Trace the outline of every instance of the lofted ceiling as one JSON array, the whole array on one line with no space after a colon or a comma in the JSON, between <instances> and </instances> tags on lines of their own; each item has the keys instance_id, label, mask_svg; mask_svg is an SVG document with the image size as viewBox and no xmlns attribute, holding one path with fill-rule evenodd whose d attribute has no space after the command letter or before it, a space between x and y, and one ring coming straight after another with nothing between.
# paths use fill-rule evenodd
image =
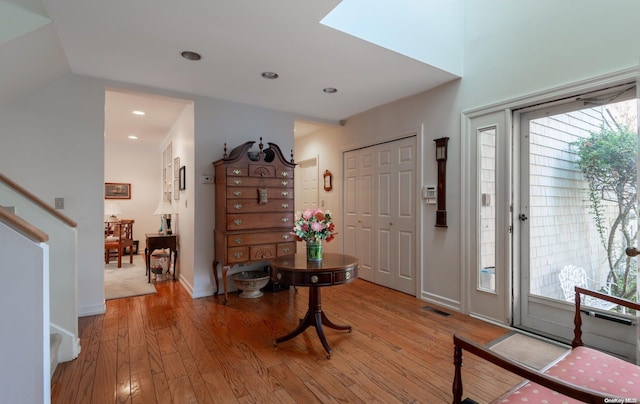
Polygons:
<instances>
[{"instance_id":1,"label":"lofted ceiling","mask_svg":"<svg viewBox=\"0 0 640 404\"><path fill-rule=\"evenodd\" d=\"M69 72L77 74L239 102L292 113L306 122L336 123L353 115L392 101L433 88L460 76L325 25L319 22L339 4L341 0L183 0L109 0L0 0L0 10L18 26L13 35L0 35L0 59L6 60L16 52L25 56L25 62L13 61L0 68L0 103L6 98L15 98ZM106 138L116 134L115 129L131 119L130 112L123 109L125 92L113 94L121 106L107 105L107 114L119 111L127 116L107 115ZM153 108L153 100L162 108L181 103L150 96L145 108ZM198 62L181 58L181 51L195 51L203 56ZM279 79L267 80L260 75L266 71L278 73ZM327 87L337 88L337 93L329 94L322 91ZM301 127L301 132L315 129L311 127ZM154 115L146 111L148 123Z\"/></svg>"}]
</instances>

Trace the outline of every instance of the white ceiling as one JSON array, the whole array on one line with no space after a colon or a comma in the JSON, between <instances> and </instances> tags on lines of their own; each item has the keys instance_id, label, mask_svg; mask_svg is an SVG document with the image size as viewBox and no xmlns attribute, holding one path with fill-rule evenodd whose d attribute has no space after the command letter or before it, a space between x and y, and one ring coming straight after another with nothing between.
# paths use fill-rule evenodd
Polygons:
<instances>
[{"instance_id":1,"label":"white ceiling","mask_svg":"<svg viewBox=\"0 0 640 404\"><path fill-rule=\"evenodd\" d=\"M59 59L67 60L67 72L244 103L293 113L306 121L334 123L377 106L433 88L459 76L329 27L319 23L341 1L337 0L135 0L0 0L0 6L18 7L51 19L54 23L43 27L40 20L32 32L0 43L0 61L19 46L30 46L20 51L30 55L29 71L40 68L29 81L22 78L25 66L0 66L0 93L6 88L6 97L18 95L17 83L23 80L26 90L51 78L51 70L58 72L64 69ZM113 94L119 101L112 104L107 96L107 121L105 131L107 137L128 135L134 128L121 94ZM146 101L147 122L152 122L152 116L167 116L167 112L151 113L153 99L159 103L157 108L166 108L165 100L154 97ZM187 49L202 54L202 60L196 62L183 59L179 54ZM50 44L52 35L56 35L59 46L48 46L46 51L54 55L40 55L42 44ZM263 71L275 71L280 77L275 80L266 80L260 76ZM338 93L328 95L321 90L326 87L337 87ZM169 106L177 107L171 100Z\"/></svg>"}]
</instances>

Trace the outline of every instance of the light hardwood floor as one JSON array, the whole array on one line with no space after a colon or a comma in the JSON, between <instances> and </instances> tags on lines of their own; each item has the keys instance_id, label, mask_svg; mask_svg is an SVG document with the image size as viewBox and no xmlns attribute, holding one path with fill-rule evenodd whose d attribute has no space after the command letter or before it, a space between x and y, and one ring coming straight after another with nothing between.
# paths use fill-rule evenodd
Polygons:
<instances>
[{"instance_id":1,"label":"light hardwood floor","mask_svg":"<svg viewBox=\"0 0 640 404\"><path fill-rule=\"evenodd\" d=\"M353 325L353 333L324 328L334 356L328 360L313 328L273 349L273 339L291 331L306 312L308 293L307 288L266 294L258 299L240 299L237 293L230 295L228 305L223 305L221 297L191 299L177 282L158 283L158 294L107 301L106 314L79 318L82 351L76 360L58 365L52 380L52 403L337 403L450 403L453 372L452 334L458 332L484 344L504 334L507 330L421 301L411 296L360 280L350 284L322 289L323 309L332 322ZM521 380L468 354L463 369L465 395L481 403L491 401ZM452 315L445 316L424 309L428 304Z\"/></svg>"}]
</instances>

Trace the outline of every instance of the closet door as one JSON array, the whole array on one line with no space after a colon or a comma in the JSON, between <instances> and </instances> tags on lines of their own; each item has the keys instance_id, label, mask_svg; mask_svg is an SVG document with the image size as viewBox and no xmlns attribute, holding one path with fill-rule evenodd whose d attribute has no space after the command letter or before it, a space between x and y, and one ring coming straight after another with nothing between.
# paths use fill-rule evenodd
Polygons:
<instances>
[{"instance_id":1,"label":"closet door","mask_svg":"<svg viewBox=\"0 0 640 404\"><path fill-rule=\"evenodd\" d=\"M344 199L345 225L344 250L346 254L355 256L359 258L359 277L369 281L374 281L372 249L374 245L373 218L373 207L374 203L373 194L373 150L367 148L344 153Z\"/></svg>"},{"instance_id":2,"label":"closet door","mask_svg":"<svg viewBox=\"0 0 640 404\"><path fill-rule=\"evenodd\" d=\"M360 258L360 278L410 294L415 295L416 229L415 218L416 188L416 137L413 136L344 153L345 181L345 253Z\"/></svg>"}]
</instances>

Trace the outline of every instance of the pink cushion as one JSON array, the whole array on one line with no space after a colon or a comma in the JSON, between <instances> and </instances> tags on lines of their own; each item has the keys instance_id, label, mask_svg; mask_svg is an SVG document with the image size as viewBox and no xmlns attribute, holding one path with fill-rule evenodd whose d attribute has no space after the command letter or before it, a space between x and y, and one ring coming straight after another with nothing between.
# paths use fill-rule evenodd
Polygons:
<instances>
[{"instance_id":1,"label":"pink cushion","mask_svg":"<svg viewBox=\"0 0 640 404\"><path fill-rule=\"evenodd\" d=\"M629 398L640 398L640 367L596 350L585 347L576 347L567 356L548 369L545 373L570 383L608 394L614 397ZM577 401L558 394L534 383L528 383L527 385L500 401L504 403L524 402L535 403L554 402L579 403Z\"/></svg>"}]
</instances>

